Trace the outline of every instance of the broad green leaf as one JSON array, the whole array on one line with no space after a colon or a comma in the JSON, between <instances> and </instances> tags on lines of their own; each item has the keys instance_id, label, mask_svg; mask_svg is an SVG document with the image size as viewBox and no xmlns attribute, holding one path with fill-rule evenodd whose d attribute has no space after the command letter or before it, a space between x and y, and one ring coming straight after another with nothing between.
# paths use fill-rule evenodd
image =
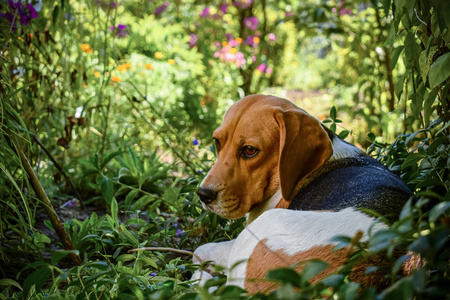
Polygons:
<instances>
[{"instance_id":1,"label":"broad green leaf","mask_svg":"<svg viewBox=\"0 0 450 300\"><path fill-rule=\"evenodd\" d=\"M330 110L330 118L333 120L335 120L337 116L337 111L335 106L333 106Z\"/></svg>"},{"instance_id":2,"label":"broad green leaf","mask_svg":"<svg viewBox=\"0 0 450 300\"><path fill-rule=\"evenodd\" d=\"M310 261L310 262L306 264L301 273L302 276L301 279L304 282L308 281L323 271L328 268L329 264L321 260L315 259Z\"/></svg>"},{"instance_id":3,"label":"broad green leaf","mask_svg":"<svg viewBox=\"0 0 450 300\"><path fill-rule=\"evenodd\" d=\"M431 65L430 70L428 75L430 86L433 89L440 84L446 80L450 75L450 52L447 53L443 55L442 55Z\"/></svg>"},{"instance_id":4,"label":"broad green leaf","mask_svg":"<svg viewBox=\"0 0 450 300\"><path fill-rule=\"evenodd\" d=\"M290 268L277 268L279 269L271 270L267 275L268 279L284 282L290 283L294 286L299 287L301 278L299 274L294 270Z\"/></svg>"},{"instance_id":5,"label":"broad green leaf","mask_svg":"<svg viewBox=\"0 0 450 300\"><path fill-rule=\"evenodd\" d=\"M404 46L397 46L392 52L390 63L390 66L391 70L394 69L397 63L399 57L404 48Z\"/></svg>"},{"instance_id":6,"label":"broad green leaf","mask_svg":"<svg viewBox=\"0 0 450 300\"><path fill-rule=\"evenodd\" d=\"M430 222L434 222L442 215L447 211L450 209L450 202L443 202L434 206L431 210L429 216L429 220Z\"/></svg>"},{"instance_id":7,"label":"broad green leaf","mask_svg":"<svg viewBox=\"0 0 450 300\"><path fill-rule=\"evenodd\" d=\"M79 255L79 251L77 250L60 250L62 251L57 251L52 254L51 257L51 264L55 266L59 261L70 253L75 253L73 254Z\"/></svg>"},{"instance_id":8,"label":"broad green leaf","mask_svg":"<svg viewBox=\"0 0 450 300\"><path fill-rule=\"evenodd\" d=\"M37 292L41 289L45 282L49 277L51 273L49 266L45 266L43 267L38 269L33 272L29 275L27 277L24 282L23 287L23 299L28 299L29 293L32 286L34 285Z\"/></svg>"},{"instance_id":9,"label":"broad green leaf","mask_svg":"<svg viewBox=\"0 0 450 300\"><path fill-rule=\"evenodd\" d=\"M136 256L131 254L123 254L119 256L116 260L121 262L125 262L135 260L136 258Z\"/></svg>"},{"instance_id":10,"label":"broad green leaf","mask_svg":"<svg viewBox=\"0 0 450 300\"><path fill-rule=\"evenodd\" d=\"M111 204L113 197L113 183L111 179L107 177L104 177L101 186L101 188L103 196L106 202L106 203Z\"/></svg>"}]
</instances>

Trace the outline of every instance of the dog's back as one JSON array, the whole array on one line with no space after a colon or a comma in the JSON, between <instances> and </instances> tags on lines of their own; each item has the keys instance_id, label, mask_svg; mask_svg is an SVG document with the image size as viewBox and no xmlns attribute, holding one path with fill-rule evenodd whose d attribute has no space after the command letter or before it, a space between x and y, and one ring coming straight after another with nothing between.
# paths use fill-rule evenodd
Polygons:
<instances>
[{"instance_id":1,"label":"dog's back","mask_svg":"<svg viewBox=\"0 0 450 300\"><path fill-rule=\"evenodd\" d=\"M312 173L305 179L293 201L292 201L288 209L301 210L323 210L338 211L342 209L350 207L359 208L366 208L377 212L387 217L391 220L395 220L398 216L404 204L412 194L408 188L401 180L378 161L366 155L358 155L358 156L342 158L330 161Z\"/></svg>"}]
</instances>

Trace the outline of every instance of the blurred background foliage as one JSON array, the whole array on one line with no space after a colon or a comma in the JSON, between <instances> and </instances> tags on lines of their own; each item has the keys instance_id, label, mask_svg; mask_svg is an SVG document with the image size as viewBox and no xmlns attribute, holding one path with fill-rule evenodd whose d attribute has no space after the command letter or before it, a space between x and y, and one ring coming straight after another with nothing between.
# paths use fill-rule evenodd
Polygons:
<instances>
[{"instance_id":1,"label":"blurred background foliage","mask_svg":"<svg viewBox=\"0 0 450 300\"><path fill-rule=\"evenodd\" d=\"M328 296L404 299L448 294L449 175L450 63L450 2L442 0L343 0L135 1L3 0L0 4L0 100L0 229L1 297L109 298L113 297L158 298L207 296L206 289L195 292L186 282L194 268L188 257L162 251L127 253L129 249L146 246L162 246L193 250L200 244L234 238L240 231L245 220L228 221L201 210L197 196L193 193L215 158L210 136L231 104L247 94L268 93L288 98L327 124L343 138L360 146L395 172L415 191L415 199L406 206L400 220L361 248L357 257L384 251L391 255L396 248L407 249L422 255L426 260L414 275L399 275L398 260L393 269L388 271L393 286L380 293L349 281L345 267L333 280L313 285L276 278L284 284L277 296L293 298L293 286L312 298ZM57 229L41 208L55 207L74 249L68 248L56 235ZM221 288L215 297L246 297L244 291ZM37 179L51 202L47 203L36 189ZM81 265L68 259L71 254L81 258Z\"/></svg>"}]
</instances>

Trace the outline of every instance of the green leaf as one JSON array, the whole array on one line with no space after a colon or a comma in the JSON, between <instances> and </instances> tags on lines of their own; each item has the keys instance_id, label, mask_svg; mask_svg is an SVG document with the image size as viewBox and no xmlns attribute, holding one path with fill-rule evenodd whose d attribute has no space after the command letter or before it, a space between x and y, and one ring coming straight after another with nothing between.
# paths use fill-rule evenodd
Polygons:
<instances>
[{"instance_id":1,"label":"green leaf","mask_svg":"<svg viewBox=\"0 0 450 300\"><path fill-rule=\"evenodd\" d=\"M13 286L21 290L22 290L22 288L20 284L14 280L10 279L0 279L0 286Z\"/></svg>"},{"instance_id":2,"label":"green leaf","mask_svg":"<svg viewBox=\"0 0 450 300\"><path fill-rule=\"evenodd\" d=\"M157 266L156 262L152 259L148 257L141 257L137 259L139 260L137 261L141 261L150 266L154 268L157 268Z\"/></svg>"},{"instance_id":3,"label":"green leaf","mask_svg":"<svg viewBox=\"0 0 450 300\"><path fill-rule=\"evenodd\" d=\"M434 222L442 215L448 210L450 209L450 202L443 202L434 206L431 210L429 214L429 220L430 222Z\"/></svg>"},{"instance_id":4,"label":"green leaf","mask_svg":"<svg viewBox=\"0 0 450 300\"><path fill-rule=\"evenodd\" d=\"M267 277L272 280L290 283L294 286L299 287L300 285L300 281L301 279L299 274L294 270L290 268L277 268L279 269L271 270L267 275Z\"/></svg>"},{"instance_id":5,"label":"green leaf","mask_svg":"<svg viewBox=\"0 0 450 300\"><path fill-rule=\"evenodd\" d=\"M45 266L36 270L29 275L27 277L24 282L23 287L23 299L28 299L29 293L32 286L34 285L35 287L36 292L37 292L41 289L45 282L49 277L51 273L49 266Z\"/></svg>"},{"instance_id":6,"label":"green leaf","mask_svg":"<svg viewBox=\"0 0 450 300\"><path fill-rule=\"evenodd\" d=\"M135 260L136 258L136 256L131 254L123 254L119 256L116 260L121 262L125 262Z\"/></svg>"},{"instance_id":7,"label":"green leaf","mask_svg":"<svg viewBox=\"0 0 450 300\"><path fill-rule=\"evenodd\" d=\"M111 202L111 216L116 225L120 224L119 223L118 216L118 206L117 202L115 198L113 198Z\"/></svg>"},{"instance_id":8,"label":"green leaf","mask_svg":"<svg viewBox=\"0 0 450 300\"><path fill-rule=\"evenodd\" d=\"M79 251L77 250L60 250L62 251L57 251L52 254L51 257L51 264L55 266L59 261L70 253L75 253L73 254L79 255Z\"/></svg>"},{"instance_id":9,"label":"green leaf","mask_svg":"<svg viewBox=\"0 0 450 300\"><path fill-rule=\"evenodd\" d=\"M412 153L410 154L409 154L402 164L402 167L401 165L402 170L410 166L416 166L419 161L423 159L426 155L425 155L418 153Z\"/></svg>"},{"instance_id":10,"label":"green leaf","mask_svg":"<svg viewBox=\"0 0 450 300\"><path fill-rule=\"evenodd\" d=\"M334 122L337 116L337 113L336 108L334 105L330 110L330 117Z\"/></svg>"},{"instance_id":11,"label":"green leaf","mask_svg":"<svg viewBox=\"0 0 450 300\"><path fill-rule=\"evenodd\" d=\"M323 271L328 268L329 264L321 260L317 259L314 259L307 263L301 273L302 276L301 279L303 282L308 281Z\"/></svg>"},{"instance_id":12,"label":"green leaf","mask_svg":"<svg viewBox=\"0 0 450 300\"><path fill-rule=\"evenodd\" d=\"M133 201L135 197L140 191L137 189L130 191L127 195L124 202L125 206L127 207L131 206L131 204Z\"/></svg>"},{"instance_id":13,"label":"green leaf","mask_svg":"<svg viewBox=\"0 0 450 300\"><path fill-rule=\"evenodd\" d=\"M428 75L430 86L433 89L446 80L450 75L450 52L443 55L442 55L431 65L430 70Z\"/></svg>"},{"instance_id":14,"label":"green leaf","mask_svg":"<svg viewBox=\"0 0 450 300\"><path fill-rule=\"evenodd\" d=\"M101 170L113 159L117 156L118 156L122 154L127 152L123 151L117 151L108 155L103 161L100 165L100 170Z\"/></svg>"},{"instance_id":15,"label":"green leaf","mask_svg":"<svg viewBox=\"0 0 450 300\"><path fill-rule=\"evenodd\" d=\"M389 11L391 6L391 0L382 0L383 7L385 16L388 16L389 15Z\"/></svg>"},{"instance_id":16,"label":"green leaf","mask_svg":"<svg viewBox=\"0 0 450 300\"><path fill-rule=\"evenodd\" d=\"M423 113L425 125L426 127L429 125L430 121L430 117L433 110L432 111L432 106L436 99L436 98L438 91L437 89L433 89L428 95L423 105Z\"/></svg>"},{"instance_id":17,"label":"green leaf","mask_svg":"<svg viewBox=\"0 0 450 300\"><path fill-rule=\"evenodd\" d=\"M102 193L105 200L108 204L111 204L113 197L113 183L111 179L107 177L104 177L102 182L101 187Z\"/></svg>"},{"instance_id":18,"label":"green leaf","mask_svg":"<svg viewBox=\"0 0 450 300\"><path fill-rule=\"evenodd\" d=\"M404 46L397 46L392 52L390 63L390 67L392 71L395 67L397 63L399 57L404 48Z\"/></svg>"},{"instance_id":19,"label":"green leaf","mask_svg":"<svg viewBox=\"0 0 450 300\"><path fill-rule=\"evenodd\" d=\"M52 18L52 22L54 26L58 20L60 13L60 6L58 5L56 5L53 11Z\"/></svg>"}]
</instances>

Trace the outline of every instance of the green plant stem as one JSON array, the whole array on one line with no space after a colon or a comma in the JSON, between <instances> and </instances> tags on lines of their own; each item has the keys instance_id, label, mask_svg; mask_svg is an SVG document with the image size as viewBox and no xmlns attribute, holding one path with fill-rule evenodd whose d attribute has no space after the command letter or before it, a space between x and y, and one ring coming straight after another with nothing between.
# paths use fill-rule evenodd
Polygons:
<instances>
[{"instance_id":1,"label":"green plant stem","mask_svg":"<svg viewBox=\"0 0 450 300\"><path fill-rule=\"evenodd\" d=\"M20 144L14 136L10 136L16 145L18 153L21 159L23 165L28 175L30 183L34 190L38 199L42 201L44 205L44 209L56 232L66 250L75 250L74 246L66 232L47 195L39 181L30 164ZM70 256L73 262L77 265L81 265L82 262L80 257L74 253L70 253Z\"/></svg>"}]
</instances>

